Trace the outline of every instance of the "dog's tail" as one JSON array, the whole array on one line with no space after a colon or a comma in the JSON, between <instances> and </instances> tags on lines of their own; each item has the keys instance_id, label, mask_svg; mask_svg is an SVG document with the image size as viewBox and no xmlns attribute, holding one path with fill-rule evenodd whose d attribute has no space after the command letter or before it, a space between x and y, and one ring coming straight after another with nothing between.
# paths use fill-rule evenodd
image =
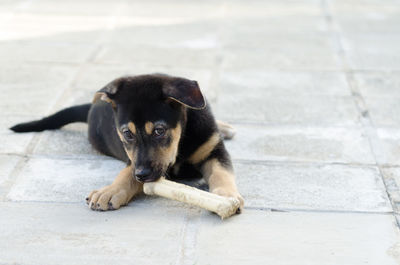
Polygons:
<instances>
[{"instance_id":1,"label":"dog's tail","mask_svg":"<svg viewBox=\"0 0 400 265\"><path fill-rule=\"evenodd\" d=\"M54 114L39 120L23 123L18 124L10 128L13 132L37 132L45 130L51 130L58 129L63 126L70 123L77 122L87 122L87 119L91 104L82 104L84 105L79 105L67 108L64 109Z\"/></svg>"}]
</instances>

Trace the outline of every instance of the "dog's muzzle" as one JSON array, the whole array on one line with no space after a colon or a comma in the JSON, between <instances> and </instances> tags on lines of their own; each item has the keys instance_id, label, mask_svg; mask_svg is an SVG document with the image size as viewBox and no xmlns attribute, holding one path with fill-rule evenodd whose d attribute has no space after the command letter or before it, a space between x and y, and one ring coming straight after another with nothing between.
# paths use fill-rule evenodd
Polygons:
<instances>
[{"instance_id":1,"label":"dog's muzzle","mask_svg":"<svg viewBox=\"0 0 400 265\"><path fill-rule=\"evenodd\" d=\"M138 167L137 169L136 167L134 174L137 181L142 182L150 182L158 180L160 177L160 175L158 174L154 174L154 173L150 168Z\"/></svg>"}]
</instances>

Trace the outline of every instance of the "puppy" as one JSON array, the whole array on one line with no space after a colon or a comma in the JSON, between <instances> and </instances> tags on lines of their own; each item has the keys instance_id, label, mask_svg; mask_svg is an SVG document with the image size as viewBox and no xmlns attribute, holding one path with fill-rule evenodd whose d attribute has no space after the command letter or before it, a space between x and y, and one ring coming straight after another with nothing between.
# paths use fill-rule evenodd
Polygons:
<instances>
[{"instance_id":1,"label":"puppy","mask_svg":"<svg viewBox=\"0 0 400 265\"><path fill-rule=\"evenodd\" d=\"M244 202L242 197L239 193L236 185L230 157L225 148L222 137L232 138L232 128L223 123L217 123L196 81L160 74L145 75L124 77L116 79L97 92L92 103L68 108L40 120L16 125L10 129L16 132L25 132L57 129L69 123L76 122L87 122L89 141L96 149L106 155L114 157L128 164L118 175L112 184L97 190L92 191L86 199L90 209L104 211L117 209L131 201L134 196L142 192L144 182L156 181L162 176L172 179L177 179L183 175L190 177L199 173L208 183L210 192L229 197L234 197L240 200L242 209Z\"/></svg>"}]
</instances>

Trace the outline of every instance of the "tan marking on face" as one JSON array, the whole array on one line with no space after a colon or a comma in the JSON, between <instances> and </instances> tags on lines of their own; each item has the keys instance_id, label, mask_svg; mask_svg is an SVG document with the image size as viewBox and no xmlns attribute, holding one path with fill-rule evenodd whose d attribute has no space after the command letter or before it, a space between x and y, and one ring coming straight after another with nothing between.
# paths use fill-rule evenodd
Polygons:
<instances>
[{"instance_id":1,"label":"tan marking on face","mask_svg":"<svg viewBox=\"0 0 400 265\"><path fill-rule=\"evenodd\" d=\"M128 129L133 133L131 134L136 134L136 127L134 123L132 122L128 122Z\"/></svg>"},{"instance_id":2,"label":"tan marking on face","mask_svg":"<svg viewBox=\"0 0 400 265\"><path fill-rule=\"evenodd\" d=\"M108 97L106 93L102 92L96 92L92 101L93 104L97 102L99 100L101 100L111 104L113 108L116 108L116 106L115 102Z\"/></svg>"},{"instance_id":3,"label":"tan marking on face","mask_svg":"<svg viewBox=\"0 0 400 265\"><path fill-rule=\"evenodd\" d=\"M189 157L188 161L193 164L199 163L200 162L207 158L212 151L213 151L215 147L221 140L219 133L215 133L203 144Z\"/></svg>"},{"instance_id":4,"label":"tan marking on face","mask_svg":"<svg viewBox=\"0 0 400 265\"><path fill-rule=\"evenodd\" d=\"M125 147L125 146L124 144L124 149L131 162L134 163L136 160L136 151L134 150L130 150ZM127 143L126 142L125 138L120 131L120 130L117 129L117 133L122 142L123 142Z\"/></svg>"},{"instance_id":5,"label":"tan marking on face","mask_svg":"<svg viewBox=\"0 0 400 265\"><path fill-rule=\"evenodd\" d=\"M117 129L117 133L122 142L126 142L124 136L122 134L119 129Z\"/></svg>"},{"instance_id":6,"label":"tan marking on face","mask_svg":"<svg viewBox=\"0 0 400 265\"><path fill-rule=\"evenodd\" d=\"M136 160L136 154L137 154L136 150L132 149L134 150L131 150L124 148L127 155L132 163L135 164Z\"/></svg>"},{"instance_id":7,"label":"tan marking on face","mask_svg":"<svg viewBox=\"0 0 400 265\"><path fill-rule=\"evenodd\" d=\"M145 130L148 135L151 135L153 131L154 127L154 123L150 122L146 122L145 125Z\"/></svg>"},{"instance_id":8,"label":"tan marking on face","mask_svg":"<svg viewBox=\"0 0 400 265\"><path fill-rule=\"evenodd\" d=\"M172 139L171 143L168 147L164 147L160 148L158 160L160 161L163 166L166 166L171 165L175 163L178 150L178 147L181 135L182 129L180 124L178 124L175 128L171 129L170 130L171 137Z\"/></svg>"}]
</instances>

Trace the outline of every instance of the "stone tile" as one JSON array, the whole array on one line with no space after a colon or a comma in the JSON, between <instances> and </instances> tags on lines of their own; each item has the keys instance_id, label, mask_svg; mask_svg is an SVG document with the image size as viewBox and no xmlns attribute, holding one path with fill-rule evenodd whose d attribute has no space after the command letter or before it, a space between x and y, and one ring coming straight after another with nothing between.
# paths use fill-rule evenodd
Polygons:
<instances>
[{"instance_id":1,"label":"stone tile","mask_svg":"<svg viewBox=\"0 0 400 265\"><path fill-rule=\"evenodd\" d=\"M265 29L261 32L256 30L240 30L240 25L236 27L236 23L231 22L231 27L226 29L226 33L222 37L224 48L235 50L240 49L246 50L253 49L263 49L265 54L270 57L275 53L279 52L283 56L286 52L290 59L296 60L296 58L300 58L298 54L296 57L296 51L302 51L303 55L306 54L312 55L312 53L316 53L327 56L331 53L335 52L336 45L330 32L318 31L313 27L309 28L305 27L302 31L286 32L282 29L281 31L271 30L264 27L258 27L259 31L263 28ZM280 22L280 27L283 28L288 25L297 25L293 18L283 18ZM258 24L257 21L250 20L238 20L237 24ZM314 24L318 24L320 22L324 23L324 19L322 16L318 18L314 18ZM269 25L269 19L258 20L259 23Z\"/></svg>"},{"instance_id":2,"label":"stone tile","mask_svg":"<svg viewBox=\"0 0 400 265\"><path fill-rule=\"evenodd\" d=\"M147 45L153 47L162 48L195 49L204 49L219 48L223 46L219 36L219 30L221 26L221 22L218 20L194 21L189 21L186 23L161 23L160 18L154 18L152 23L149 19L146 24L146 18L142 18L142 21L136 17L125 17L116 23L120 23L124 26L120 26L106 33L105 43L110 44L116 44L123 45L128 43L132 46L136 46Z\"/></svg>"},{"instance_id":3,"label":"stone tile","mask_svg":"<svg viewBox=\"0 0 400 265\"><path fill-rule=\"evenodd\" d=\"M398 127L400 124L400 110L399 97L389 96L370 96L364 97L367 107L372 119L374 125L379 126L394 126Z\"/></svg>"},{"instance_id":4,"label":"stone tile","mask_svg":"<svg viewBox=\"0 0 400 265\"><path fill-rule=\"evenodd\" d=\"M368 14L362 14L358 15L353 12L345 15L341 14L335 16L338 24L342 31L348 34L358 34L363 33L368 34L372 32L378 33L391 34L399 34L400 30L398 26L397 26L400 22L399 16L400 10L397 6L397 10L392 7L386 6L386 11L371 12L370 10ZM384 12L392 12L386 14Z\"/></svg>"},{"instance_id":5,"label":"stone tile","mask_svg":"<svg viewBox=\"0 0 400 265\"><path fill-rule=\"evenodd\" d=\"M108 84L108 83L117 78L123 76L137 73L137 66L129 65L106 65L90 64L92 65L83 68L81 74L77 78L75 84L76 89L73 89L73 93L77 93L81 90L86 90L93 93L93 94Z\"/></svg>"},{"instance_id":6,"label":"stone tile","mask_svg":"<svg viewBox=\"0 0 400 265\"><path fill-rule=\"evenodd\" d=\"M94 49L93 44L88 44L53 42L31 41L25 42L4 42L0 43L0 62L5 63L9 61L30 62L40 62L73 63L81 63L87 61Z\"/></svg>"},{"instance_id":7,"label":"stone tile","mask_svg":"<svg viewBox=\"0 0 400 265\"><path fill-rule=\"evenodd\" d=\"M258 68L268 70L319 70L336 70L340 68L339 61L336 53L337 47L332 36L327 34L305 35L296 36L283 34L281 35L272 34L268 35L254 34L254 36L237 36L238 41L234 41L229 47L228 43L223 51L223 69L236 70L246 68Z\"/></svg>"},{"instance_id":8,"label":"stone tile","mask_svg":"<svg viewBox=\"0 0 400 265\"><path fill-rule=\"evenodd\" d=\"M400 39L398 34L371 33L369 34L347 34L343 36L344 49L351 68L357 70L400 70Z\"/></svg>"},{"instance_id":9,"label":"stone tile","mask_svg":"<svg viewBox=\"0 0 400 265\"><path fill-rule=\"evenodd\" d=\"M117 11L123 1L119 0L111 2L100 0L101 1L94 0L76 1L76 0L65 2L59 4L55 4L50 0L44 0L31 5L30 5L26 12L29 13L40 15L43 17L50 15L57 15L58 17L69 16L73 15L76 16L80 16L89 18L98 16L99 17L106 17Z\"/></svg>"},{"instance_id":10,"label":"stone tile","mask_svg":"<svg viewBox=\"0 0 400 265\"><path fill-rule=\"evenodd\" d=\"M18 134L8 129L18 123L37 118L30 116L25 117L9 116L0 116L0 137L1 141L0 150L0 154L21 154L25 152L25 150L32 139L36 133L28 133Z\"/></svg>"},{"instance_id":11,"label":"stone tile","mask_svg":"<svg viewBox=\"0 0 400 265\"><path fill-rule=\"evenodd\" d=\"M279 17L314 16L321 15L322 12L320 6L320 2L313 0L305 0L284 2L277 0L272 0L267 2L265 1L250 1L245 4L239 1L233 1L226 3L226 12L227 16L237 18L249 18L272 17Z\"/></svg>"},{"instance_id":12,"label":"stone tile","mask_svg":"<svg viewBox=\"0 0 400 265\"><path fill-rule=\"evenodd\" d=\"M1 10L4 11L8 9L8 10L16 8L17 4L15 1L11 0L5 0L0 3Z\"/></svg>"},{"instance_id":13,"label":"stone tile","mask_svg":"<svg viewBox=\"0 0 400 265\"><path fill-rule=\"evenodd\" d=\"M15 12L8 20L4 21L0 26L1 31L0 40L10 43L21 44L34 44L40 41L45 46L49 46L49 43L58 44L61 50L63 49L61 44L72 44L76 45L80 44L79 48L82 49L83 44L89 45L94 43L100 36L103 30L110 22L110 18L101 15L85 16L81 16L77 14L63 15L54 13L49 14L26 12ZM24 52L14 54L17 55L24 55ZM47 54L43 52L43 57ZM74 54L78 55L81 51Z\"/></svg>"},{"instance_id":14,"label":"stone tile","mask_svg":"<svg viewBox=\"0 0 400 265\"><path fill-rule=\"evenodd\" d=\"M344 74L333 72L310 72L288 71L268 71L256 69L243 69L234 71L223 71L220 75L220 97L222 98L229 93L238 95L245 94L251 94L264 93L270 97L278 95L280 96L284 95L290 97L294 95L318 95L341 96L347 96L351 95Z\"/></svg>"},{"instance_id":15,"label":"stone tile","mask_svg":"<svg viewBox=\"0 0 400 265\"><path fill-rule=\"evenodd\" d=\"M24 116L31 116L33 112L36 115L40 115L40 117L46 116L49 112L56 99L60 98L64 90L62 85L59 87L28 87L30 86L15 88L11 90L7 90L3 95L9 100L0 102L0 107L2 110L1 114L9 116L13 115ZM0 89L0 91L4 91L6 89Z\"/></svg>"},{"instance_id":16,"label":"stone tile","mask_svg":"<svg viewBox=\"0 0 400 265\"><path fill-rule=\"evenodd\" d=\"M376 128L376 135L377 137L373 142L377 159L380 164L393 165L400 165L400 129L396 128Z\"/></svg>"},{"instance_id":17,"label":"stone tile","mask_svg":"<svg viewBox=\"0 0 400 265\"><path fill-rule=\"evenodd\" d=\"M25 88L24 94L30 92L30 90L34 90L34 92L39 93L38 88L44 89L43 88L51 87L55 90L67 87L76 73L77 67L73 66L65 66L56 64L52 65L36 63L29 64L27 63L23 64L13 61L5 63L0 63L0 90L2 94L9 92L13 92L15 88Z\"/></svg>"},{"instance_id":18,"label":"stone tile","mask_svg":"<svg viewBox=\"0 0 400 265\"><path fill-rule=\"evenodd\" d=\"M279 49L279 44L274 48L269 48L269 52L262 48L249 50L243 49L227 49L223 51L223 69L236 70L243 68L248 68L252 67L263 68L266 70L313 70L336 70L339 68L336 56L331 52L321 52L315 51L301 52L302 48L289 50Z\"/></svg>"},{"instance_id":19,"label":"stone tile","mask_svg":"<svg viewBox=\"0 0 400 265\"><path fill-rule=\"evenodd\" d=\"M364 15L369 14L372 16L378 13L389 13L397 12L397 9L399 9L398 2L397 0L387 0L384 2L377 0L349 0L351 1L344 0L340 0L331 3L332 8L339 13L344 14L350 14L352 13L356 15L360 14Z\"/></svg>"},{"instance_id":20,"label":"stone tile","mask_svg":"<svg viewBox=\"0 0 400 265\"><path fill-rule=\"evenodd\" d=\"M330 3L334 18L345 32L350 33L366 33L377 32L389 34L398 34L400 30L398 26L400 19L399 21L400 8L397 1L393 1L336 1Z\"/></svg>"},{"instance_id":21,"label":"stone tile","mask_svg":"<svg viewBox=\"0 0 400 265\"><path fill-rule=\"evenodd\" d=\"M95 63L116 64L129 64L134 62L135 64L143 66L156 66L173 67L177 65L181 67L213 67L218 61L217 52L213 49L201 49L167 48L149 47L148 45L140 46L130 46L126 44L122 45L113 44L104 45L103 49L95 59Z\"/></svg>"},{"instance_id":22,"label":"stone tile","mask_svg":"<svg viewBox=\"0 0 400 265\"><path fill-rule=\"evenodd\" d=\"M227 220L223 223L218 220L204 220L197 235L196 256L194 263L199 264L214 264L216 260L220 264L309 264L350 264L354 265L370 263L375 264L398 264L399 246L399 236L394 217L389 215L348 214L318 213L285 213L254 211L247 210L244 214Z\"/></svg>"},{"instance_id":23,"label":"stone tile","mask_svg":"<svg viewBox=\"0 0 400 265\"><path fill-rule=\"evenodd\" d=\"M52 66L40 64L30 64L18 65L14 62L7 66L0 64L0 92L4 98L9 99L0 101L1 114L7 116L30 116L34 115L43 116L49 111L54 102L70 84L75 73L76 69L73 67Z\"/></svg>"},{"instance_id":24,"label":"stone tile","mask_svg":"<svg viewBox=\"0 0 400 265\"><path fill-rule=\"evenodd\" d=\"M239 36L260 39L264 41L271 40L271 34L280 36L284 35L291 36L311 35L321 33L326 33L329 29L324 16L322 14L321 10L319 10L314 14L296 14L288 12L286 14L288 4L286 7L278 8L274 7L269 9L272 13L262 16L253 16L257 11L255 10L247 16L238 16L235 14L229 14L230 19L224 20L222 23L225 32L222 37L224 40L232 45L242 43L240 39L234 39ZM275 9L278 14L273 13ZM261 10L262 12L266 10Z\"/></svg>"},{"instance_id":25,"label":"stone tile","mask_svg":"<svg viewBox=\"0 0 400 265\"><path fill-rule=\"evenodd\" d=\"M363 96L400 96L400 77L398 73L394 72L355 72L354 77L357 82L357 86Z\"/></svg>"},{"instance_id":26,"label":"stone tile","mask_svg":"<svg viewBox=\"0 0 400 265\"><path fill-rule=\"evenodd\" d=\"M19 174L7 197L10 201L32 201L55 202L83 202L87 196L91 191L102 187L111 184L120 171L125 167L125 163L112 159L97 159L93 160L75 159L30 158Z\"/></svg>"},{"instance_id":27,"label":"stone tile","mask_svg":"<svg viewBox=\"0 0 400 265\"><path fill-rule=\"evenodd\" d=\"M375 160L370 148L367 136L363 133L361 129L351 128L331 128L277 127L242 125L234 125L237 133L234 139L225 143L233 159L254 160L294 161L333 162L374 164Z\"/></svg>"},{"instance_id":28,"label":"stone tile","mask_svg":"<svg viewBox=\"0 0 400 265\"><path fill-rule=\"evenodd\" d=\"M123 18L122 19L135 17L143 20L148 22L146 23L153 24L161 23L166 24L174 24L187 23L193 21L204 21L208 19L219 18L223 17L225 9L224 8L224 2L219 0L217 1L207 0L199 2L195 1L185 1L173 0L167 1L153 0L144 2L140 1L132 1L122 7L119 11L118 16Z\"/></svg>"},{"instance_id":29,"label":"stone tile","mask_svg":"<svg viewBox=\"0 0 400 265\"><path fill-rule=\"evenodd\" d=\"M67 264L121 264L125 263L144 264L175 264L181 254L182 232L184 221L184 213L180 209L145 206L126 207L117 211L107 212L96 212L89 210L84 204L12 203L1 203L0 208L7 218L0 218L0 232L2 236L0 240L0 261L5 264L30 264L34 265Z\"/></svg>"},{"instance_id":30,"label":"stone tile","mask_svg":"<svg viewBox=\"0 0 400 265\"><path fill-rule=\"evenodd\" d=\"M87 125L83 123L75 123L66 126L59 130L53 131L46 131L41 133L42 135L35 147L33 154L37 154L46 156L63 158L62 157L75 159L82 158L88 158L92 157L95 159L108 159L108 157L102 155L93 148L89 142L88 138L87 129Z\"/></svg>"},{"instance_id":31,"label":"stone tile","mask_svg":"<svg viewBox=\"0 0 400 265\"><path fill-rule=\"evenodd\" d=\"M11 173L14 169L16 165L21 158L22 157L11 155L0 155L0 186L6 181L7 181Z\"/></svg>"},{"instance_id":32,"label":"stone tile","mask_svg":"<svg viewBox=\"0 0 400 265\"><path fill-rule=\"evenodd\" d=\"M399 214L400 198L400 168L398 167L382 167L382 173L384 177L388 193L393 204L395 205L394 208L395 209L397 214Z\"/></svg>"},{"instance_id":33,"label":"stone tile","mask_svg":"<svg viewBox=\"0 0 400 265\"><path fill-rule=\"evenodd\" d=\"M354 34L376 32L388 34L396 34L400 33L398 25L400 21L399 19L400 9L398 2L394 1L336 1L330 3L330 5L334 18L344 32L349 33L356 33Z\"/></svg>"},{"instance_id":34,"label":"stone tile","mask_svg":"<svg viewBox=\"0 0 400 265\"><path fill-rule=\"evenodd\" d=\"M218 105L214 108L217 119L235 122L258 122L272 124L292 124L334 126L343 126L359 124L359 114L352 97L314 96L297 96L293 97L283 96L270 96L269 91L260 89L257 93L251 94L225 94L218 99Z\"/></svg>"},{"instance_id":35,"label":"stone tile","mask_svg":"<svg viewBox=\"0 0 400 265\"><path fill-rule=\"evenodd\" d=\"M247 207L263 207L277 209L297 209L320 210L351 211L382 212L391 212L392 208L389 200L381 177L379 171L376 167L360 167L340 165L304 165L274 164L266 165L242 163L236 162L234 164L239 190L243 195Z\"/></svg>"}]
</instances>

